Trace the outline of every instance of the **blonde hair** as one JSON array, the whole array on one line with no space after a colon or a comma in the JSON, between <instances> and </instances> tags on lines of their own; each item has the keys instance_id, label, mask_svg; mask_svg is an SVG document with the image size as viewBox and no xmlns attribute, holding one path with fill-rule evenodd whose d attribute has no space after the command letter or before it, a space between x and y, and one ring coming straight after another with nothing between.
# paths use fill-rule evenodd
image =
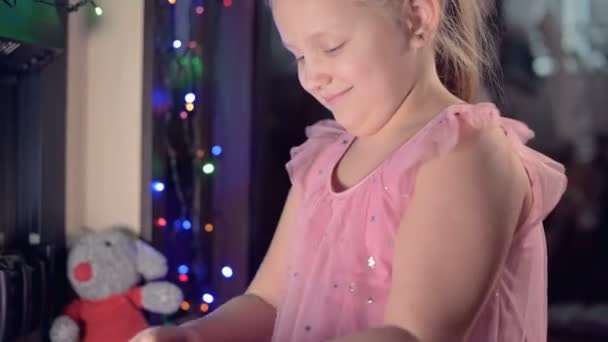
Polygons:
<instances>
[{"instance_id":1,"label":"blonde hair","mask_svg":"<svg viewBox=\"0 0 608 342\"><path fill-rule=\"evenodd\" d=\"M435 39L436 68L442 82L448 90L466 102L474 101L480 94L485 80L492 85L496 85L497 75L495 68L497 57L495 49L494 38L491 33L491 17L495 9L495 0L438 0L441 7L440 20ZM405 0L373 0L378 4L388 7L392 13L401 13L401 9ZM357 0L367 2L371 0Z\"/></svg>"},{"instance_id":2,"label":"blonde hair","mask_svg":"<svg viewBox=\"0 0 608 342\"><path fill-rule=\"evenodd\" d=\"M494 8L493 0L440 0L443 4L443 11L436 38L436 67L442 82L453 94L470 103L480 94L485 80L493 84L496 80L495 64L496 56L493 36L490 32L490 17Z\"/></svg>"}]
</instances>

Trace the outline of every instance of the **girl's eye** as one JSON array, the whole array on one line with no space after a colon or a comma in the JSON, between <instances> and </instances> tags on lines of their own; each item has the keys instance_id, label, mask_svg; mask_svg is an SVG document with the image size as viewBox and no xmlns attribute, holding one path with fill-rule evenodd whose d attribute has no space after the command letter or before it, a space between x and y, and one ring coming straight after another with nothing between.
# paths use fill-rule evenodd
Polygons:
<instances>
[{"instance_id":1,"label":"girl's eye","mask_svg":"<svg viewBox=\"0 0 608 342\"><path fill-rule=\"evenodd\" d=\"M346 43L343 43L331 49L325 51L328 53L332 53L336 52L342 48L345 44Z\"/></svg>"}]
</instances>

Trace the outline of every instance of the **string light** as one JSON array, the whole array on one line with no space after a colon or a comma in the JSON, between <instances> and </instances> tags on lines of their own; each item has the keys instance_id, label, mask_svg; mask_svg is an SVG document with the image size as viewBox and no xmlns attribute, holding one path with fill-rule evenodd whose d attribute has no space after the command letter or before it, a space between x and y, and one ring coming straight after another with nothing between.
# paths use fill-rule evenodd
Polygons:
<instances>
[{"instance_id":1,"label":"string light","mask_svg":"<svg viewBox=\"0 0 608 342\"><path fill-rule=\"evenodd\" d=\"M208 175L212 174L215 170L215 169L214 165L210 163L206 163L203 167L202 169L204 173Z\"/></svg>"},{"instance_id":2,"label":"string light","mask_svg":"<svg viewBox=\"0 0 608 342\"><path fill-rule=\"evenodd\" d=\"M222 269L222 275L226 278L231 278L233 276L233 272L232 268L228 266L224 266Z\"/></svg>"},{"instance_id":3,"label":"string light","mask_svg":"<svg viewBox=\"0 0 608 342\"><path fill-rule=\"evenodd\" d=\"M205 130L199 129L198 115L193 113L201 101L197 88L203 76L202 43L195 34L190 39L183 36L174 36L173 26L158 22L160 26L167 25L167 29L161 29L157 38L162 40L167 49L159 50L158 54L164 54L157 61L170 61L172 64L162 62L160 76L164 82L168 96L182 91L184 102L167 100L161 113L176 113L159 120L158 127L164 128L167 139L162 139L167 150L155 150L161 158L167 155L168 171L164 182L153 182L152 189L157 192L170 191L159 205L161 207L167 206L167 212L174 214L173 218L156 216L155 224L160 227L173 226L176 230L162 230L162 234L168 234L182 230L193 230L192 233L175 235L180 239L201 239L200 230L194 229L194 224L199 225L205 218L200 215L208 211L206 207L207 200L204 196L202 186L206 184L200 172L185 172L181 166L185 162L195 162L204 174L210 175L215 172L216 166L212 158L224 154L221 145L214 145L207 150L207 141L201 136ZM198 272L193 272L192 266L204 260L203 264L210 262L197 243L194 255L181 260L173 260L177 266L177 279L186 294L192 295L194 288L205 288L207 280L198 278ZM208 9L201 5L191 7L188 15L174 11L170 5L175 5L178 0L168 0L159 4L175 20L180 20L195 28L194 21L203 20L191 14L203 15ZM200 312L207 313L215 299L212 294L214 289L208 288L209 292L202 294L202 302L191 296L181 303L180 307L184 312L195 309L198 302ZM233 268L222 264L221 273L224 278L234 278ZM206 223L203 234L212 232L216 229L212 223ZM233 0L222 0L225 8L233 6ZM171 253L168 258L192 254L188 253ZM182 248L176 244L172 249ZM176 208L171 201L176 201ZM161 197L155 196L155 201Z\"/></svg>"},{"instance_id":4,"label":"string light","mask_svg":"<svg viewBox=\"0 0 608 342\"><path fill-rule=\"evenodd\" d=\"M190 309L190 303L186 301L184 301L180 304L180 308L184 311L189 311Z\"/></svg>"},{"instance_id":5,"label":"string light","mask_svg":"<svg viewBox=\"0 0 608 342\"><path fill-rule=\"evenodd\" d=\"M161 217L156 220L156 225L159 227L166 227L167 223L166 219Z\"/></svg>"},{"instance_id":6,"label":"string light","mask_svg":"<svg viewBox=\"0 0 608 342\"><path fill-rule=\"evenodd\" d=\"M214 156L216 156L216 157L221 155L223 151L222 147L218 145L216 145L212 147L211 151Z\"/></svg>"},{"instance_id":7,"label":"string light","mask_svg":"<svg viewBox=\"0 0 608 342\"><path fill-rule=\"evenodd\" d=\"M211 294L207 293L206 293L202 296L202 300L206 303L209 304L213 303L214 299L214 298Z\"/></svg>"},{"instance_id":8,"label":"string light","mask_svg":"<svg viewBox=\"0 0 608 342\"><path fill-rule=\"evenodd\" d=\"M187 93L184 98L186 103L194 103L196 100L196 95L193 93Z\"/></svg>"},{"instance_id":9,"label":"string light","mask_svg":"<svg viewBox=\"0 0 608 342\"><path fill-rule=\"evenodd\" d=\"M189 267L186 265L180 265L178 268L178 273L181 274L187 274L189 271Z\"/></svg>"},{"instance_id":10,"label":"string light","mask_svg":"<svg viewBox=\"0 0 608 342\"><path fill-rule=\"evenodd\" d=\"M161 192L165 190L165 186L163 182L157 181L156 181L152 183L152 189L156 192Z\"/></svg>"}]
</instances>

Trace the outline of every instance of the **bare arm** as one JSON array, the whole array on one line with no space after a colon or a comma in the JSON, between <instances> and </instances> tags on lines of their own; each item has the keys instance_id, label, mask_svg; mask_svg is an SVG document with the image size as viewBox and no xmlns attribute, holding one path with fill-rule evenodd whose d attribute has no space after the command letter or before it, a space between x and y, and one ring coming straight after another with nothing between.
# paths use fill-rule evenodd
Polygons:
<instances>
[{"instance_id":1,"label":"bare arm","mask_svg":"<svg viewBox=\"0 0 608 342\"><path fill-rule=\"evenodd\" d=\"M294 221L297 204L296 200L298 196L291 190L288 196L272 242L264 259L245 295L237 297L227 303L207 317L187 324L187 326L196 329L199 334L209 341L270 341L273 332L276 315L276 309L279 303L279 297L283 290L284 285L281 280L282 275L286 273L287 261L288 236Z\"/></svg>"},{"instance_id":2,"label":"bare arm","mask_svg":"<svg viewBox=\"0 0 608 342\"><path fill-rule=\"evenodd\" d=\"M193 330L196 339L190 339L193 341L227 342L232 341L238 341L265 342L270 341L273 331L276 309L263 299L253 294L245 294L234 298L226 303L209 315L200 319L186 323L181 326Z\"/></svg>"},{"instance_id":3,"label":"bare arm","mask_svg":"<svg viewBox=\"0 0 608 342\"><path fill-rule=\"evenodd\" d=\"M221 342L242 341L255 342L270 341L273 331L277 308L284 284L281 280L286 271L287 263L288 236L294 221L298 195L292 189L288 196L271 245L257 273L245 294L234 298L226 303L204 318L185 323L179 328L156 328L137 336L134 341L141 342Z\"/></svg>"},{"instance_id":4,"label":"bare arm","mask_svg":"<svg viewBox=\"0 0 608 342\"><path fill-rule=\"evenodd\" d=\"M507 254L528 187L528 181L519 160L510 150L502 132L494 128L474 134L446 155L421 166L416 181L415 192L409 207L401 222L395 244L395 254L393 264L393 278L383 327L337 340L341 342L374 341L440 342L449 341L462 341L467 335L482 305L488 297Z\"/></svg>"}]
</instances>

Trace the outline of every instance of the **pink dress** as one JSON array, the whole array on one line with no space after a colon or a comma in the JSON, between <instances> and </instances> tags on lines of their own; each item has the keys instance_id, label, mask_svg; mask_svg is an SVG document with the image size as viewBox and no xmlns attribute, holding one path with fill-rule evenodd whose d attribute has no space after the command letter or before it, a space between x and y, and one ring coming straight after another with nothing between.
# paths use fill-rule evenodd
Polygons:
<instances>
[{"instance_id":1,"label":"pink dress","mask_svg":"<svg viewBox=\"0 0 608 342\"><path fill-rule=\"evenodd\" d=\"M511 342L522 341L540 342L547 340L547 266L546 245L542 221L555 206L565 191L566 179L562 165L525 146L534 133L523 123L502 117L494 105L486 103L475 105L464 104L452 106L438 114L370 174L354 186L337 194L331 187L331 173L354 138L333 120L322 121L308 128L306 142L292 150L292 158L286 166L293 185L302 196L298 220L292 236L286 287L279 305L273 340L277 342L317 342L348 335L382 325L392 274L393 243L402 214L407 209L417 168L420 163L452 150L459 142L459 132L464 125L477 129L501 126L512 142L513 150L522 161L528 173L532 190L532 207L526 220L517 230L506 262L501 269L499 279L491 297L482 308L468 341L490 342L499 341Z\"/></svg>"}]
</instances>

